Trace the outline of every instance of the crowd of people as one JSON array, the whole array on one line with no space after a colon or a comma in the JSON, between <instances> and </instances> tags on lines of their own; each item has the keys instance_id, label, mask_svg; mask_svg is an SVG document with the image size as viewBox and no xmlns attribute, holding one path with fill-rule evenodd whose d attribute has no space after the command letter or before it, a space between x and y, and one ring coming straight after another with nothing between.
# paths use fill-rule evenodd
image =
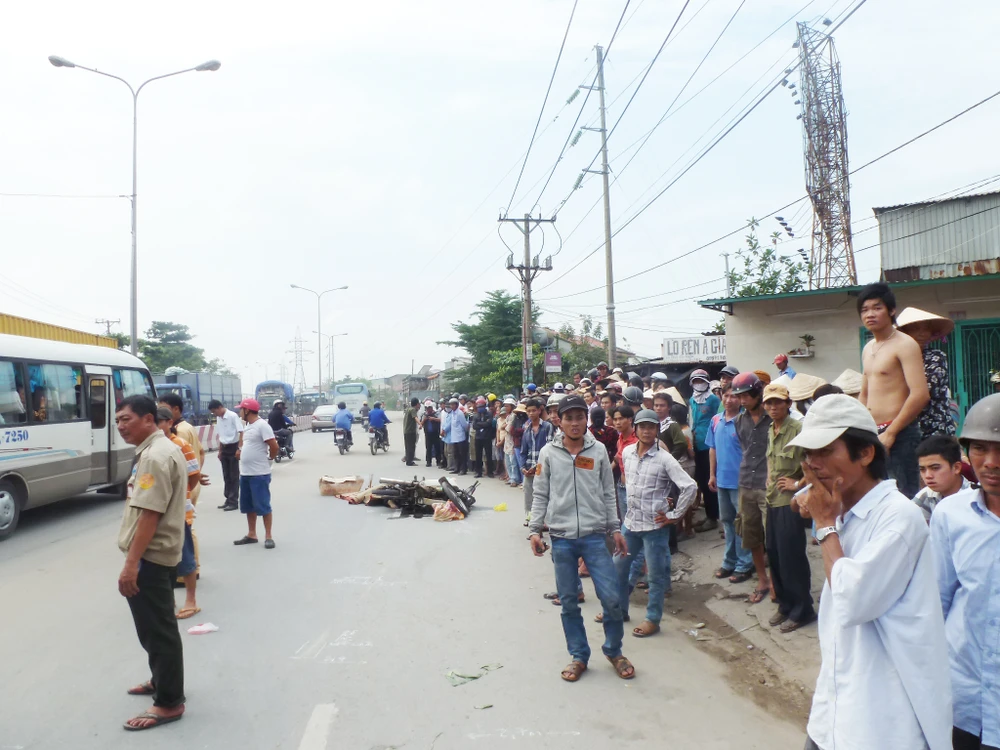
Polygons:
<instances>
[{"instance_id":1,"label":"crowd of people","mask_svg":"<svg viewBox=\"0 0 1000 750\"><path fill-rule=\"evenodd\" d=\"M832 383L791 369L786 355L774 357L778 375L726 365L715 380L702 368L687 376L688 399L662 371L644 377L604 363L548 389L528 383L522 395L454 395L437 403L412 400L403 417L404 462L414 466L419 433L425 434L425 463L461 475L497 478L522 491L531 549L537 557L551 551L557 591L544 595L560 608L570 662L560 677L575 683L588 668L591 653L580 605L586 598L583 578L593 581L605 638L601 650L620 679L634 679L637 671L622 649L633 589L648 588L647 610L630 634L643 639L659 633L665 600L671 593L671 558L683 541L720 526L725 542L715 578L735 584L757 578L749 603L773 602L769 625L787 634L818 620L821 664L807 730L807 748L999 748L1000 739L1000 393L985 397L969 409L958 437L948 389L947 362L930 343L950 332L949 321L912 308L899 314L889 287L878 283L862 289L856 302L862 323L874 336L863 351L863 372L846 371ZM118 429L137 452L118 544L127 557L118 583L131 608L140 642L148 653L151 678L128 692L153 697L154 706L124 724L131 731L151 728L183 716L183 666L177 621L197 613L197 539L192 525L205 455L195 431L181 419L180 404L168 393L158 405L145 396L128 397L117 408ZM210 406L219 419L226 508L238 507L247 515L248 531L236 545L257 543L256 518L263 518L266 548L273 548L268 465L279 449L273 430L250 398L239 405L239 417L215 402ZM808 543L820 547L825 579L817 613L811 590ZM179 574L185 588L185 605L176 611L172 590Z\"/></svg>"}]
</instances>

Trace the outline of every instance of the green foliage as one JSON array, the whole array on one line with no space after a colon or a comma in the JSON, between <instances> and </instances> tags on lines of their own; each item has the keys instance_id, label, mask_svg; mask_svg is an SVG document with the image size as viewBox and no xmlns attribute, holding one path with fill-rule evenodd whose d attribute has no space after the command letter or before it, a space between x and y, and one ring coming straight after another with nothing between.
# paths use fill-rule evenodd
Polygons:
<instances>
[{"instance_id":1,"label":"green foliage","mask_svg":"<svg viewBox=\"0 0 1000 750\"><path fill-rule=\"evenodd\" d=\"M139 341L139 353L151 372L162 373L169 367L180 367L193 372L203 371L207 364L202 350L189 342L194 338L186 325L154 320L149 329L145 332L146 338Z\"/></svg>"},{"instance_id":2,"label":"green foliage","mask_svg":"<svg viewBox=\"0 0 1000 750\"><path fill-rule=\"evenodd\" d=\"M563 373L568 376L575 372L586 372L606 357L606 350L589 343L588 338L593 338L606 343L601 322L595 324L591 316L581 316L580 331L578 335L573 326L567 323L558 330L559 336L571 344L570 352L563 352Z\"/></svg>"},{"instance_id":3,"label":"green foliage","mask_svg":"<svg viewBox=\"0 0 1000 750\"><path fill-rule=\"evenodd\" d=\"M746 237L746 247L736 250L737 268L730 271L729 280L733 297L752 297L801 291L806 288L811 271L811 264L795 261L790 258L779 255L775 244L781 233L776 232L771 235L772 244L761 246L755 232L760 223L752 217L749 221L750 232Z\"/></svg>"},{"instance_id":4,"label":"green foliage","mask_svg":"<svg viewBox=\"0 0 1000 750\"><path fill-rule=\"evenodd\" d=\"M711 330L711 332L715 333L719 333L726 334L726 319L723 315L715 324Z\"/></svg>"},{"instance_id":5,"label":"green foliage","mask_svg":"<svg viewBox=\"0 0 1000 750\"><path fill-rule=\"evenodd\" d=\"M204 371L209 373L235 377L239 377L239 374L232 370L225 362L218 358L214 358L205 363Z\"/></svg>"},{"instance_id":6,"label":"green foliage","mask_svg":"<svg viewBox=\"0 0 1000 750\"><path fill-rule=\"evenodd\" d=\"M481 393L517 387L520 382L521 332L522 305L519 298L503 290L495 290L487 293L472 315L473 321L452 323L457 339L437 343L455 346L465 350L471 357L472 362L448 372L447 389L468 393ZM510 381L508 373L509 357L512 351L517 362L514 379Z\"/></svg>"},{"instance_id":7,"label":"green foliage","mask_svg":"<svg viewBox=\"0 0 1000 750\"><path fill-rule=\"evenodd\" d=\"M117 348L121 351L128 351L130 348L131 338L128 334L112 332L108 334L110 338L115 339L117 344Z\"/></svg>"}]
</instances>

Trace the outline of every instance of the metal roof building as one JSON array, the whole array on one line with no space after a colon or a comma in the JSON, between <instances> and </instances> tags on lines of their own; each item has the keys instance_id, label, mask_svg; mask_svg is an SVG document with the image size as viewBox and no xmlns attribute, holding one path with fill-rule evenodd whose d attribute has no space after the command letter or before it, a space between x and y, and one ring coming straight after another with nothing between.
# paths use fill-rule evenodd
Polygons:
<instances>
[{"instance_id":1,"label":"metal roof building","mask_svg":"<svg viewBox=\"0 0 1000 750\"><path fill-rule=\"evenodd\" d=\"M879 239L882 269L886 281L896 282L1000 273L1000 190L977 194L873 209L879 226Z\"/></svg>"}]
</instances>

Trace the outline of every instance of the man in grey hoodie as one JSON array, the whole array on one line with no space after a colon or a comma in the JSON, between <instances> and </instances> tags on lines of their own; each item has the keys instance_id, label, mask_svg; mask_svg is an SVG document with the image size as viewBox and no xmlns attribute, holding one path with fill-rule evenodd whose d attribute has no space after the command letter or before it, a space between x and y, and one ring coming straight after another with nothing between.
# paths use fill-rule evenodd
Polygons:
<instances>
[{"instance_id":1,"label":"man in grey hoodie","mask_svg":"<svg viewBox=\"0 0 1000 750\"><path fill-rule=\"evenodd\" d=\"M602 650L621 679L631 679L635 673L630 661L622 655L623 619L614 564L608 546L608 538L612 537L616 554L627 555L627 546L620 530L612 471L606 448L587 431L588 408L582 397L571 394L557 404L562 431L540 451L534 480L529 539L535 556L542 557L546 548L541 535L546 522L552 539L552 551L557 591L561 600L563 629L572 661L562 672L563 680L575 682L587 668L591 652L577 596L581 585L577 560L584 559L603 609L604 644Z\"/></svg>"}]
</instances>

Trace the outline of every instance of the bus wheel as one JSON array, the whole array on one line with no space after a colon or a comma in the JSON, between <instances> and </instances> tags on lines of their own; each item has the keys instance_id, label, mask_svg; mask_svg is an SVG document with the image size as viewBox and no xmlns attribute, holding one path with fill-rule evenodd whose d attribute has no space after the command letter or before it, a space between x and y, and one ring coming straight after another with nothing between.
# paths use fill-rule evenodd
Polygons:
<instances>
[{"instance_id":1,"label":"bus wheel","mask_svg":"<svg viewBox=\"0 0 1000 750\"><path fill-rule=\"evenodd\" d=\"M13 533L17 526L20 515L22 502L20 490L11 482L7 480L0 480L0 540L6 539Z\"/></svg>"}]
</instances>

